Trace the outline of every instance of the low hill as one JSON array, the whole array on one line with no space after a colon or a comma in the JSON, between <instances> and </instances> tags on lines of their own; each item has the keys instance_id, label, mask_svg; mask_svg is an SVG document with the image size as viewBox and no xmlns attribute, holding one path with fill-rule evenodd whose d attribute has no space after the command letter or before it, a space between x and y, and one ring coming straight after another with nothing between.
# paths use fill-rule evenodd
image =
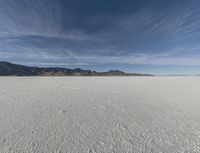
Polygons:
<instances>
[{"instance_id":1,"label":"low hill","mask_svg":"<svg viewBox=\"0 0 200 153\"><path fill-rule=\"evenodd\" d=\"M73 69L54 67L48 68L32 67L24 66L3 61L1 62L0 63L0 76L152 76L154 75L146 74L131 73L127 73L117 70L112 70L105 72L98 72L89 70L85 70L78 68Z\"/></svg>"}]
</instances>

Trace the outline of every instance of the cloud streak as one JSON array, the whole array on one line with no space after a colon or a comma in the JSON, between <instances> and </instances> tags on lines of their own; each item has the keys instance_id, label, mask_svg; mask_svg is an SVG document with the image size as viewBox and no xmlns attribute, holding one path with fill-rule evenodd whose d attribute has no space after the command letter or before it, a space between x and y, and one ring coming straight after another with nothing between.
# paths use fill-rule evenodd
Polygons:
<instances>
[{"instance_id":1,"label":"cloud streak","mask_svg":"<svg viewBox=\"0 0 200 153\"><path fill-rule=\"evenodd\" d=\"M67 65L91 65L100 64L104 65L108 64L155 65L200 65L199 55L200 47L199 43L200 35L200 16L199 1L195 0L183 2L178 0L167 6L154 7L153 5L144 5L127 13L116 14L112 12L88 14L86 8L81 13L77 6L73 11L65 10L71 3L65 3L61 0L56 1L50 0L22 0L18 1L14 0L1 0L0 3L0 59L13 61L19 63L32 63L44 65L50 63L56 65L60 63ZM119 11L125 12L125 8ZM129 5L136 5L136 2ZM97 10L101 10L99 7Z\"/></svg>"},{"instance_id":2,"label":"cloud streak","mask_svg":"<svg viewBox=\"0 0 200 153\"><path fill-rule=\"evenodd\" d=\"M52 1L46 0L39 1L39 0L34 1L20 0L22 1L8 0L2 0L0 3L1 10L0 17L1 18L0 27L1 37L4 36L9 36L30 35L42 35L49 36L59 34L59 33L61 29L60 8L59 3L56 3Z\"/></svg>"}]
</instances>

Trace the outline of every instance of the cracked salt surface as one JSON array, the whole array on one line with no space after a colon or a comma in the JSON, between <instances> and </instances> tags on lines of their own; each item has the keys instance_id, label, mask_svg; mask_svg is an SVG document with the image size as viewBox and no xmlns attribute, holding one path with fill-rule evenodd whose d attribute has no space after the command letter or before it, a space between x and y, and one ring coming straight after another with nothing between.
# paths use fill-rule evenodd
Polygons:
<instances>
[{"instance_id":1,"label":"cracked salt surface","mask_svg":"<svg viewBox=\"0 0 200 153\"><path fill-rule=\"evenodd\" d=\"M0 153L67 153L78 153L155 153L159 152L170 153L174 152L179 153L189 152L196 153L200 153L200 93L200 77L40 77L0 77Z\"/></svg>"}]
</instances>

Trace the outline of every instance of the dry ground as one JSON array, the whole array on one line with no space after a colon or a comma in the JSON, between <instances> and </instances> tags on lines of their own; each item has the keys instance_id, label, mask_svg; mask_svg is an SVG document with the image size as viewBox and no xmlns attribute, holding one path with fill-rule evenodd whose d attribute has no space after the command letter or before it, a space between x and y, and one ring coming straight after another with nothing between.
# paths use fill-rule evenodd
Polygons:
<instances>
[{"instance_id":1,"label":"dry ground","mask_svg":"<svg viewBox=\"0 0 200 153\"><path fill-rule=\"evenodd\" d=\"M200 153L200 77L0 77L0 153L96 153L157 153L161 152L166 153Z\"/></svg>"}]
</instances>

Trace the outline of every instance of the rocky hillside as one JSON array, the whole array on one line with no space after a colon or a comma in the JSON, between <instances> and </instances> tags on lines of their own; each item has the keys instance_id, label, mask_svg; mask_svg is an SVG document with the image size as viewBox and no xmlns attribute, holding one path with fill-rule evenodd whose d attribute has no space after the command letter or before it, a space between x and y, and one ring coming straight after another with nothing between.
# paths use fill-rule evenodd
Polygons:
<instances>
[{"instance_id":1,"label":"rocky hillside","mask_svg":"<svg viewBox=\"0 0 200 153\"><path fill-rule=\"evenodd\" d=\"M20 65L15 64L2 61L4 62L0 62L0 76L153 76L149 74L127 73L117 70L112 70L105 72L98 72L89 70L85 70L78 68L74 69L62 68L57 67L53 68L45 68L35 67L31 67Z\"/></svg>"}]
</instances>

